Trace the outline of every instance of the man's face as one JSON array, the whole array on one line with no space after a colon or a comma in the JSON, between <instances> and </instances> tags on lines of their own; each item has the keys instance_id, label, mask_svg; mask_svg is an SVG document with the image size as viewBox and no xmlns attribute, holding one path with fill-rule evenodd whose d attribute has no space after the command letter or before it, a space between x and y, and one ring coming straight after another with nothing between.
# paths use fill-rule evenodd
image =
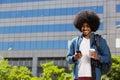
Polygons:
<instances>
[{"instance_id":1,"label":"man's face","mask_svg":"<svg viewBox=\"0 0 120 80\"><path fill-rule=\"evenodd\" d=\"M81 28L82 34L83 32L84 37L89 38L91 33L92 32L90 27L88 23L83 23L82 27Z\"/></svg>"}]
</instances>

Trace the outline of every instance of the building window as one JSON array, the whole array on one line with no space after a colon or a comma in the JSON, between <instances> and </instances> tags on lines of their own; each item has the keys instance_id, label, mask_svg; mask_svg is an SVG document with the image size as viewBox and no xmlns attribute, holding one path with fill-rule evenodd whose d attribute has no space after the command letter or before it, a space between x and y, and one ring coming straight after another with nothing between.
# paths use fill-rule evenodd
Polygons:
<instances>
[{"instance_id":1,"label":"building window","mask_svg":"<svg viewBox=\"0 0 120 80\"><path fill-rule=\"evenodd\" d=\"M120 38L116 38L116 48L120 48Z\"/></svg>"}]
</instances>

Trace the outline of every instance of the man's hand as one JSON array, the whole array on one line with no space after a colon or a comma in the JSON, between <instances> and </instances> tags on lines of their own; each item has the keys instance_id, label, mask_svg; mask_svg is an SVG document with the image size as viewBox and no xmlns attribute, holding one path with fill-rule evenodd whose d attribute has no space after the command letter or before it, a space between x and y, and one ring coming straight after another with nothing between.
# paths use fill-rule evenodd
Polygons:
<instances>
[{"instance_id":1,"label":"man's hand","mask_svg":"<svg viewBox=\"0 0 120 80\"><path fill-rule=\"evenodd\" d=\"M99 58L99 55L97 55L96 51L93 51L90 53L90 57L96 60L99 60L100 56Z\"/></svg>"},{"instance_id":2,"label":"man's hand","mask_svg":"<svg viewBox=\"0 0 120 80\"><path fill-rule=\"evenodd\" d=\"M82 56L81 52L76 52L78 53L75 53L74 57L73 55L73 60L77 60L81 58Z\"/></svg>"}]
</instances>

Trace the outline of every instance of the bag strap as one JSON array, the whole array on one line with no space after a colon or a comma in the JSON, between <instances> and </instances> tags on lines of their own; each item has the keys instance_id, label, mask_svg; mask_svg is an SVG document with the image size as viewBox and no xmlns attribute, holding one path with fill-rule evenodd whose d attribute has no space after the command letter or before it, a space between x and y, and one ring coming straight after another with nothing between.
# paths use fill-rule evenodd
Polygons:
<instances>
[{"instance_id":1,"label":"bag strap","mask_svg":"<svg viewBox=\"0 0 120 80\"><path fill-rule=\"evenodd\" d=\"M97 34L95 34L94 37L94 42L97 48L99 54L102 54L102 50L100 45L100 41L101 35Z\"/></svg>"}]
</instances>

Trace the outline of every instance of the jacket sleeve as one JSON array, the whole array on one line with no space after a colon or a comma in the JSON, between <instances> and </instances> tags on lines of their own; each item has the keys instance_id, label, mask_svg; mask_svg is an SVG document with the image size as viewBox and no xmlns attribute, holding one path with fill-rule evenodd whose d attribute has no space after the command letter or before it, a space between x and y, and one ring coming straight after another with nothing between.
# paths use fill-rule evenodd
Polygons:
<instances>
[{"instance_id":1,"label":"jacket sleeve","mask_svg":"<svg viewBox=\"0 0 120 80\"><path fill-rule=\"evenodd\" d=\"M72 41L71 39L70 47L69 45L68 50L66 58L69 64L72 64L76 62L77 61L74 61L72 60L73 56L75 53L75 39L73 39Z\"/></svg>"},{"instance_id":2,"label":"jacket sleeve","mask_svg":"<svg viewBox=\"0 0 120 80\"><path fill-rule=\"evenodd\" d=\"M100 56L100 62L103 63L107 63L111 61L111 55L110 50L105 39L101 38L100 43L102 51L102 54Z\"/></svg>"}]
</instances>

